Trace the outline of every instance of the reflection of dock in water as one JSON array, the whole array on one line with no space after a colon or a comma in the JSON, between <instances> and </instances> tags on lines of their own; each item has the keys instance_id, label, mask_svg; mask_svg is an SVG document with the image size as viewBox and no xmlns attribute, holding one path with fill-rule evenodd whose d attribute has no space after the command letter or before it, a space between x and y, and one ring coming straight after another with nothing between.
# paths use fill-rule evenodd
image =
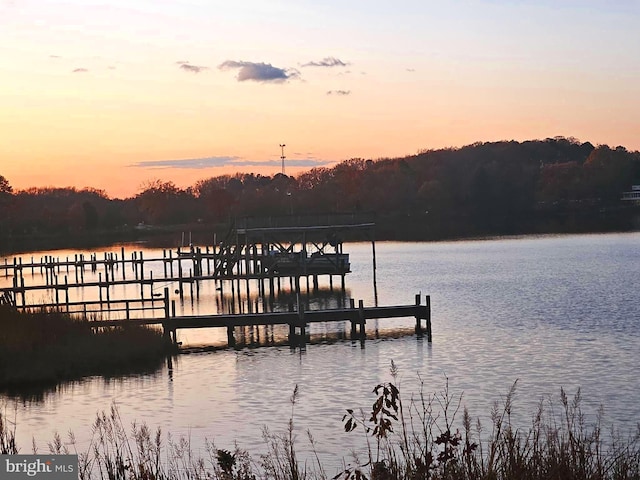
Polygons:
<instances>
[{"instance_id":1,"label":"reflection of dock in water","mask_svg":"<svg viewBox=\"0 0 640 480\"><path fill-rule=\"evenodd\" d=\"M357 335L353 337L350 332L348 322L339 322L332 324L324 324L324 328L320 325L316 328L310 328L306 333L306 337L296 339L292 342L289 336L287 326L276 326L272 325L240 327L235 329L234 335L235 341L234 348L240 349L249 348L247 349L269 346L284 346L304 348L308 345L326 345L349 341L353 344L364 345L366 339L385 340L415 336L415 329L409 326L380 329L373 327L367 331L366 336ZM190 354L228 349L230 345L225 341L218 340L214 342L203 342L180 346L180 353ZM418 337L424 339L424 334Z\"/></svg>"}]
</instances>

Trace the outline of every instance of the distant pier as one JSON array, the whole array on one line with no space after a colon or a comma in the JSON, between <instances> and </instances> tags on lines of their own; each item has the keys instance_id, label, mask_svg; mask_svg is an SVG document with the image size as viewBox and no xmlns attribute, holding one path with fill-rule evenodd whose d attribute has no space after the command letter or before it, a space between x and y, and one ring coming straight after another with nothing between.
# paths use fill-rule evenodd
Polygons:
<instances>
[{"instance_id":1,"label":"distant pier","mask_svg":"<svg viewBox=\"0 0 640 480\"><path fill-rule=\"evenodd\" d=\"M350 271L349 255L343 252L343 240L346 235L371 241L375 291L375 245L373 216L360 214L334 214L329 215L294 215L281 217L239 218L231 225L225 237L220 242L214 236L212 245L203 247L190 245L164 251L161 258L145 258L142 251L132 251L129 258L121 246L120 253L80 254L64 258L48 256L39 259L15 257L11 263L7 258L0 266L0 277L11 278L13 284L0 292L12 296L15 304L25 307L40 306L26 298L28 293L39 290L53 291L57 305L68 303L70 290L97 288L99 300L110 300L110 287L121 285L138 285L141 299L145 299L145 286L152 297L158 284L174 283L181 300L187 288L194 297L199 295L200 281L215 280L222 295L226 286L234 295L244 289L249 296L251 280L257 280L259 296L271 297L282 289L282 282L288 278L291 289L297 292L301 290L300 282L305 280L307 289L317 289L319 276L327 276L332 290L335 277L339 278L341 290L345 290L345 277ZM45 282L30 284L25 279L26 272L32 281L39 275ZM161 265L162 274L154 277L152 268ZM87 271L93 273L91 280L84 278Z\"/></svg>"}]
</instances>

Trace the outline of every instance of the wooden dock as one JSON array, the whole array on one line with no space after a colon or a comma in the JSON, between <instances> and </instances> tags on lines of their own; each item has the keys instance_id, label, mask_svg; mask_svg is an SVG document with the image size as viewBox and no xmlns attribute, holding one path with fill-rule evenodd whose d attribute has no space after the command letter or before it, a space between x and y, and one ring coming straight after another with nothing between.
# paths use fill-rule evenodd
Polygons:
<instances>
[{"instance_id":1,"label":"wooden dock","mask_svg":"<svg viewBox=\"0 0 640 480\"><path fill-rule=\"evenodd\" d=\"M199 328L226 328L229 345L235 345L234 329L245 327L288 325L290 341L305 339L309 324L321 322L350 322L352 338L366 338L365 329L368 320L414 317L416 334L432 339L429 295L423 305L419 294L412 305L378 306L376 284L376 260L373 217L355 214L319 216L295 216L237 219L220 243L214 236L212 246L191 246L162 250L162 257L145 258L142 251L134 251L127 257L123 246L119 252L105 252L102 256L78 254L62 259L49 256L38 259L6 258L0 265L0 280L4 276L5 287L0 289L0 302L20 310L58 310L87 319L97 328L127 325L158 325L176 346L176 330ZM351 272L349 255L343 251L343 238L363 233L372 245L374 305L365 307L362 302L346 298L345 275ZM191 299L199 298L201 285L205 281L213 281L216 304L225 305L225 288L231 292L230 312L207 315L176 315L176 301L170 299L168 286L183 302L185 286L190 289ZM320 293L318 279L320 275L328 276L329 290L333 295L333 276L341 277L341 289L337 308L309 309L310 278L316 295ZM140 298L115 298L115 286L138 285ZM297 303L275 303L276 294L280 300L282 278L286 279ZM257 298L250 295L250 283L257 287ZM243 289L246 294L246 310L241 297ZM258 312L258 298L262 303L262 312ZM306 278L306 295L301 285ZM256 299L255 309L251 303L252 297Z\"/></svg>"},{"instance_id":2,"label":"wooden dock","mask_svg":"<svg viewBox=\"0 0 640 480\"><path fill-rule=\"evenodd\" d=\"M198 297L201 281L216 281L222 296L224 288L229 288L234 295L244 289L249 297L250 284L256 285L260 296L272 297L281 291L281 283L288 278L292 291L301 292L301 283L305 281L307 290L319 288L319 276L327 276L331 290L335 277L339 277L341 289L345 291L345 276L351 271L348 254L343 252L343 236L364 232L372 242L374 291L377 298L375 275L375 242L372 235L374 224L368 216L350 215L295 216L237 219L221 242L214 237L212 245L180 247L176 250L164 249L161 257L145 258L143 251L133 251L129 257L122 246L119 252L106 252L102 255L94 254L76 254L72 257L60 258L49 255L39 259L17 257L0 262L0 280L4 277L5 287L0 289L0 302L4 298L16 305L38 307L34 299L41 292L50 292L57 304L68 304L79 290L98 289L92 296L101 301L110 299L112 287L138 284L141 299L157 295L156 290L167 284L176 284L175 292L183 299L186 290Z\"/></svg>"},{"instance_id":3,"label":"wooden dock","mask_svg":"<svg viewBox=\"0 0 640 480\"><path fill-rule=\"evenodd\" d=\"M176 316L171 313L175 310L175 304L170 307L168 299L168 292L165 290L164 317L139 318L124 320L97 320L91 323L97 328L132 325L155 325L162 326L164 334L177 347L177 330L200 328L226 328L229 346L235 345L234 329L238 327L248 327L282 325L289 325L289 338L292 343L307 338L306 328L310 323L350 321L351 329L351 338L366 339L366 324L368 320L414 317L415 321L415 333L420 336L426 335L427 341L432 343L431 309L430 296L427 294L425 304L421 304L421 295L415 295L415 304L407 305L365 307L361 299L356 307L352 298L350 308L307 310L299 303L296 309L290 304L290 311L236 314L225 314L186 316Z\"/></svg>"}]
</instances>

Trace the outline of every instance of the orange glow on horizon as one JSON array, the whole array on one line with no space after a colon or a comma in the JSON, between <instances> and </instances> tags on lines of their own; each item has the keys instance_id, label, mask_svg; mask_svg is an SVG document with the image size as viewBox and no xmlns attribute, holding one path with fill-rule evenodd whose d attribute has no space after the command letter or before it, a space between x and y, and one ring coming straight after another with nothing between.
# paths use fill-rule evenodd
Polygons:
<instances>
[{"instance_id":1,"label":"orange glow on horizon","mask_svg":"<svg viewBox=\"0 0 640 480\"><path fill-rule=\"evenodd\" d=\"M221 5L137 1L134 6L118 0L108 0L101 5L71 0L62 4L31 2L0 2L0 27L3 37L0 59L0 131L0 172L15 189L50 186L100 189L117 198L134 196L147 180L158 179L186 188L205 178L239 172L273 175L279 172L280 143L286 143L287 174L296 175L314 165L332 166L350 158L374 159L412 155L420 150L464 146L478 141L533 140L561 136L640 151L640 56L632 46L640 44L640 5L562 2L562 7L525 2L471 2L464 7L409 1L401 10L389 4L371 5L366 10L313 4L289 9L270 7L248 0ZM206 168L195 168L183 160L211 158ZM306 161L307 167L295 166L295 161Z\"/></svg>"}]
</instances>

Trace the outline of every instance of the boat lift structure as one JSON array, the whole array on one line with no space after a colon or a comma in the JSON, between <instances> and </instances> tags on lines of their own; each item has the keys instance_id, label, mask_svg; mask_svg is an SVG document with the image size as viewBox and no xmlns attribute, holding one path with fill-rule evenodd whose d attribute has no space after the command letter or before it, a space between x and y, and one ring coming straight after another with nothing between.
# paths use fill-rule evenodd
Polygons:
<instances>
[{"instance_id":1,"label":"boat lift structure","mask_svg":"<svg viewBox=\"0 0 640 480\"><path fill-rule=\"evenodd\" d=\"M39 307L26 299L26 292L41 290L55 290L57 305L60 293L64 294L67 304L70 289L98 286L100 302L104 295L110 300L110 287L116 285L139 284L142 299L144 295L143 287L148 284L153 292L154 282L175 282L178 286L176 291L182 299L185 284L199 291L199 282L210 280L219 281L219 290L223 292L225 281L229 282L233 292L241 292L241 282L245 281L247 294L249 298L250 280L257 281L260 295L272 297L281 290L281 280L289 278L292 292L300 293L300 280L306 279L308 292L312 280L314 289L318 289L318 276L329 276L330 289L333 289L333 277L340 276L342 289L345 290L345 275L351 271L349 255L343 251L343 240L370 240L372 244L374 286L375 290L375 244L373 215L353 214L331 214L327 215L293 215L278 217L247 217L235 219L223 240L219 242L215 239L211 248L191 245L179 247L176 251L164 250L162 258L144 258L142 252L134 252L128 260L122 247L120 258L114 253L105 254L104 260L93 254L89 260L82 255L62 260L51 257L25 262L20 258L0 266L0 274L13 277L12 287L2 289L0 302L17 304L23 307ZM44 277L45 284L26 285L23 272L30 270L32 280L37 268ZM162 263L164 275L153 277L151 269L153 263ZM84 272L88 265L92 272L98 272L98 278L85 281ZM65 269L70 274L75 273L75 281L65 274L62 283L57 277ZM127 263L133 268L134 278L125 276ZM120 276L115 270L120 266Z\"/></svg>"}]
</instances>

